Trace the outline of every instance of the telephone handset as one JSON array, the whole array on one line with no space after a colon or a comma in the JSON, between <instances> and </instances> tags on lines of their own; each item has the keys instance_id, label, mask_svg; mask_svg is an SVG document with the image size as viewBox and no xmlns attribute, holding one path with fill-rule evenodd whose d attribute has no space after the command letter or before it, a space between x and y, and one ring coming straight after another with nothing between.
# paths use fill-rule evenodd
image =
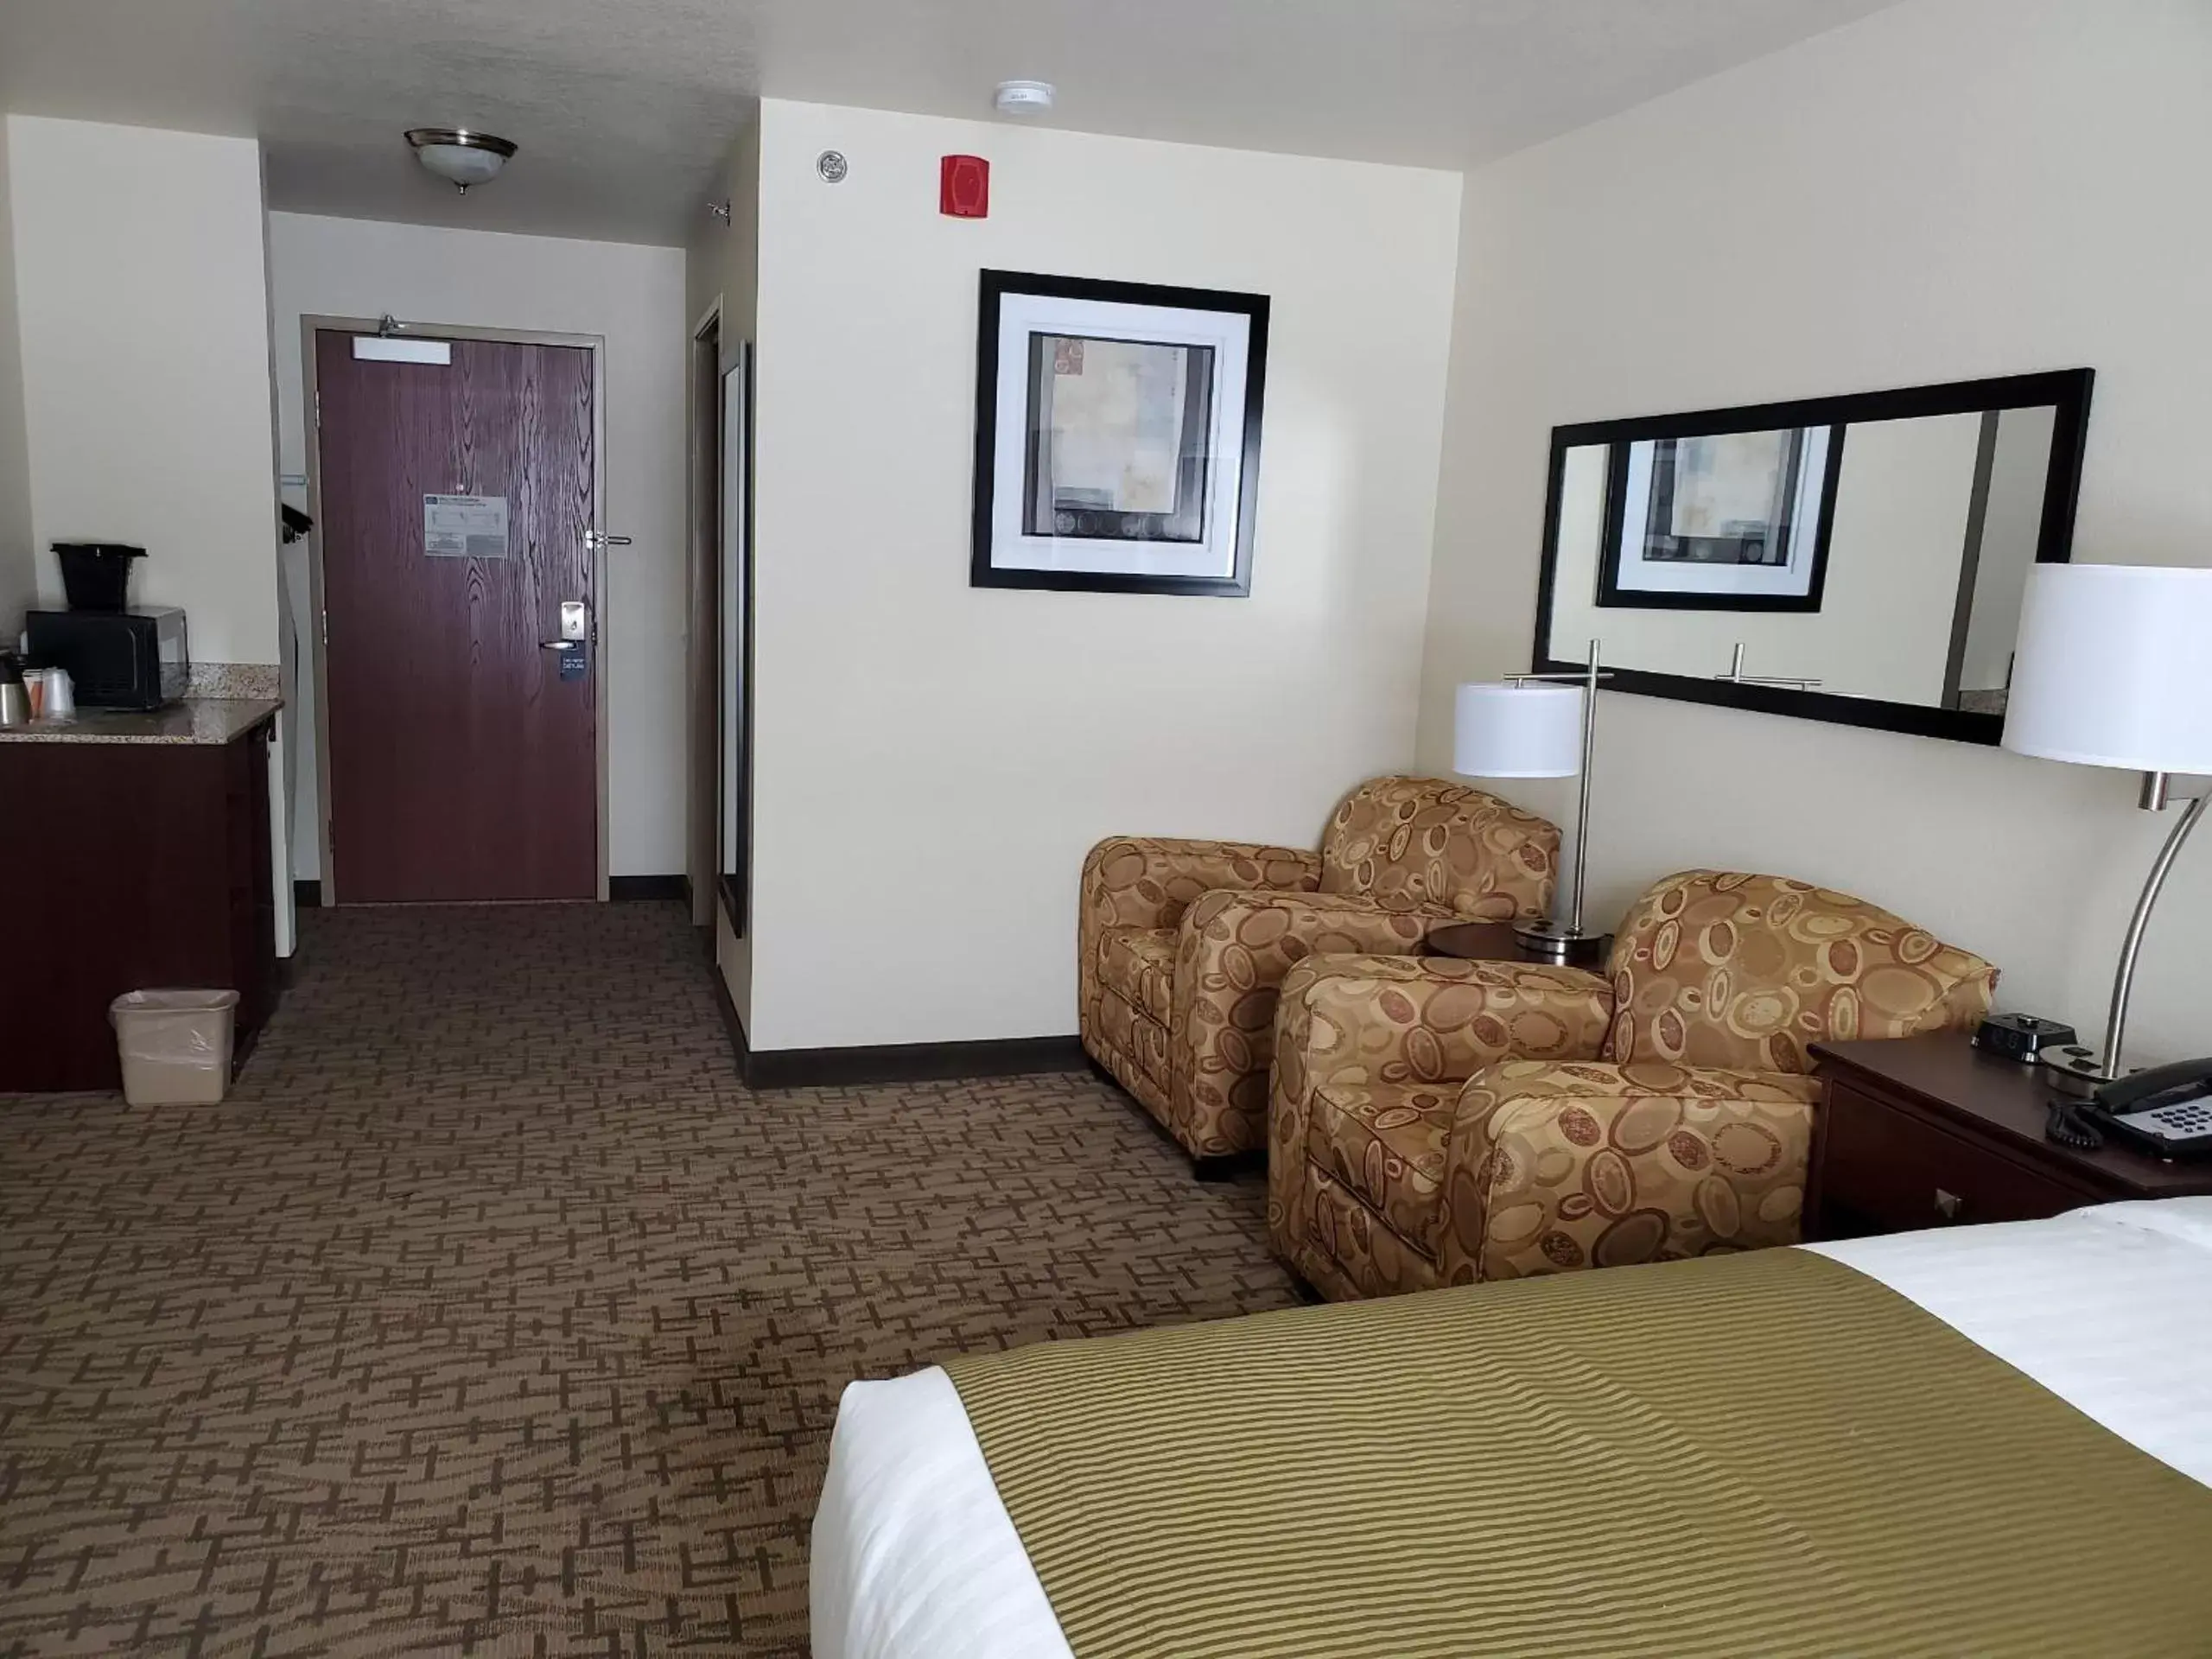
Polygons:
<instances>
[{"instance_id":1,"label":"telephone handset","mask_svg":"<svg viewBox=\"0 0 2212 1659\"><path fill-rule=\"evenodd\" d=\"M2212 1156L2212 1058L2201 1058L2155 1067L2101 1085L2082 1109L2082 1115L2101 1127L2111 1129L2139 1149L2164 1160Z\"/></svg>"}]
</instances>

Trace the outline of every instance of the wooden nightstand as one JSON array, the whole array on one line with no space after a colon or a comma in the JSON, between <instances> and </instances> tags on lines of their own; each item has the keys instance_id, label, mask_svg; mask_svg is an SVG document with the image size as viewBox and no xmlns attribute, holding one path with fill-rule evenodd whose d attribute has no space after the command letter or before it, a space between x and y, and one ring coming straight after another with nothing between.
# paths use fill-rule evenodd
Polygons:
<instances>
[{"instance_id":1,"label":"wooden nightstand","mask_svg":"<svg viewBox=\"0 0 2212 1659\"><path fill-rule=\"evenodd\" d=\"M1904 1231L1944 1224L2039 1219L2089 1203L2212 1192L2212 1161L2167 1164L2110 1143L2094 1154L2061 1148L2043 1135L2051 1088L2031 1065L1982 1054L1961 1033L1900 1039L1815 1045L1811 1052L1826 1089L1815 1122L1805 1213L1807 1236L1818 1239Z\"/></svg>"}]
</instances>

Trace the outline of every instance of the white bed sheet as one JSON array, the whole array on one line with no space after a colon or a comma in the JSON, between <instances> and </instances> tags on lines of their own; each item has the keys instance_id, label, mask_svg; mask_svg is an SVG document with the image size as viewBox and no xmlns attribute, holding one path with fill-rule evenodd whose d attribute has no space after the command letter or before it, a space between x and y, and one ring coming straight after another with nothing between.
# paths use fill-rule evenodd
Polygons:
<instances>
[{"instance_id":1,"label":"white bed sheet","mask_svg":"<svg viewBox=\"0 0 2212 1659\"><path fill-rule=\"evenodd\" d=\"M2116 1434L2196 1481L2212 1487L2212 1198L2101 1205L2044 1222L1970 1227L1807 1247L1878 1280L2024 1373ZM890 1382L852 1383L843 1394L812 1538L811 1613L815 1659L1073 1659L996 1489L950 1379L935 1367Z\"/></svg>"}]
</instances>

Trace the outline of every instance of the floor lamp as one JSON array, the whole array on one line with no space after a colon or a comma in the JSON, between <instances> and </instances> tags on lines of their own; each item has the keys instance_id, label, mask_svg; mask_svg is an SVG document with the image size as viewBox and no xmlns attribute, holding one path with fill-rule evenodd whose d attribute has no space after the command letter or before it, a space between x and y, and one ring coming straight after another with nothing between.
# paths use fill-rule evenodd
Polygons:
<instances>
[{"instance_id":1,"label":"floor lamp","mask_svg":"<svg viewBox=\"0 0 2212 1659\"><path fill-rule=\"evenodd\" d=\"M2007 749L2050 760L2140 772L2142 809L2159 812L2177 798L2188 802L2154 861L2124 938L2101 1050L2073 1046L2045 1052L2043 1062L2083 1089L2094 1089L2123 1076L2126 1022L2140 945L2164 882L2212 796L2175 797L2171 775L2212 773L2212 569L2045 563L2034 568L2026 593L2002 741Z\"/></svg>"}]
</instances>

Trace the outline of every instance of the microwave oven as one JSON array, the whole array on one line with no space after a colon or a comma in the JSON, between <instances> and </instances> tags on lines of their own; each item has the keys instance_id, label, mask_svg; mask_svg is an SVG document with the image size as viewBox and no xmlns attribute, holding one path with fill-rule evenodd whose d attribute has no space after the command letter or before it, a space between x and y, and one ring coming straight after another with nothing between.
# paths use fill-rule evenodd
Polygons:
<instances>
[{"instance_id":1,"label":"microwave oven","mask_svg":"<svg viewBox=\"0 0 2212 1659\"><path fill-rule=\"evenodd\" d=\"M79 708L155 709L183 697L189 686L190 669L184 611L177 607L118 611L30 612L26 618L27 646L30 662L67 670Z\"/></svg>"}]
</instances>

